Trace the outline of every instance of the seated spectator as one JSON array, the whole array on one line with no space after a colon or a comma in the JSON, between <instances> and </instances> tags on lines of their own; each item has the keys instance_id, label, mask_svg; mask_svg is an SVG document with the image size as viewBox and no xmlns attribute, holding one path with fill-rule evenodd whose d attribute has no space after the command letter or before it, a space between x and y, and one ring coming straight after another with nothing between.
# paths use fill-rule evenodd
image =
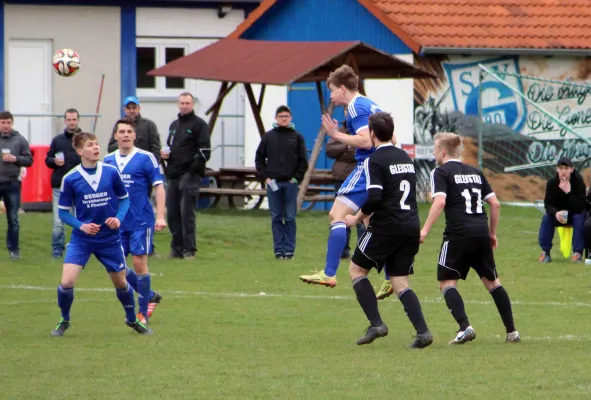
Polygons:
<instances>
[{"instance_id":1,"label":"seated spectator","mask_svg":"<svg viewBox=\"0 0 591 400\"><path fill-rule=\"evenodd\" d=\"M556 176L550 179L547 183L544 202L546 213L543 217L539 233L539 241L542 251L539 261L543 263L548 263L552 261L550 253L556 226L573 226L573 239L572 244L574 253L571 260L575 262L581 261L585 243L584 231L586 198L585 193L585 185L582 177L578 171L574 170L572 162L569 158L563 157L558 160Z\"/></svg>"},{"instance_id":2,"label":"seated spectator","mask_svg":"<svg viewBox=\"0 0 591 400\"><path fill-rule=\"evenodd\" d=\"M586 219L584 225L585 247L587 253L587 257L585 261L585 265L591 265L591 186L587 191L586 202L585 206L586 214Z\"/></svg>"}]
</instances>

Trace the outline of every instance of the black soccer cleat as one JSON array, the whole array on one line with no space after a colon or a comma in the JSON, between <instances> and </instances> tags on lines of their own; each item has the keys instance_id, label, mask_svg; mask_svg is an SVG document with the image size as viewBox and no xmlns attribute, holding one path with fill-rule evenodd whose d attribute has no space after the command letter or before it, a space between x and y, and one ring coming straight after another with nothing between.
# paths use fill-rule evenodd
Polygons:
<instances>
[{"instance_id":1,"label":"black soccer cleat","mask_svg":"<svg viewBox=\"0 0 591 400\"><path fill-rule=\"evenodd\" d=\"M411 345L407 346L412 349L419 349L427 347L433 343L433 337L430 331L428 331L422 334L417 334L413 343Z\"/></svg>"},{"instance_id":2,"label":"black soccer cleat","mask_svg":"<svg viewBox=\"0 0 591 400\"><path fill-rule=\"evenodd\" d=\"M383 323L378 326L369 326L366 330L365 335L357 341L357 345L361 345L368 344L372 343L376 338L384 337L388 335L388 327Z\"/></svg>"},{"instance_id":3,"label":"black soccer cleat","mask_svg":"<svg viewBox=\"0 0 591 400\"><path fill-rule=\"evenodd\" d=\"M140 320L136 318L137 319L133 322L126 321L126 324L139 334L144 335L150 335L154 332L140 321Z\"/></svg>"},{"instance_id":4,"label":"black soccer cleat","mask_svg":"<svg viewBox=\"0 0 591 400\"><path fill-rule=\"evenodd\" d=\"M65 332L70 326L70 322L65 320L62 317L54 330L51 333L52 336L57 337L63 336Z\"/></svg>"}]
</instances>

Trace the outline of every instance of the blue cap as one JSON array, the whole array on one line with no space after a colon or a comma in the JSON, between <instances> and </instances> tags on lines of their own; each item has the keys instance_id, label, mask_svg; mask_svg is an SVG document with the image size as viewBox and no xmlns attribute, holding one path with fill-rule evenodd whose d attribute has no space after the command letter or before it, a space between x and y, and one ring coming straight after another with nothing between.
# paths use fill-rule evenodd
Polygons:
<instances>
[{"instance_id":1,"label":"blue cap","mask_svg":"<svg viewBox=\"0 0 591 400\"><path fill-rule=\"evenodd\" d=\"M133 96L129 96L124 100L123 105L124 107L131 103L133 103L137 105L141 104L140 103L137 97Z\"/></svg>"}]
</instances>

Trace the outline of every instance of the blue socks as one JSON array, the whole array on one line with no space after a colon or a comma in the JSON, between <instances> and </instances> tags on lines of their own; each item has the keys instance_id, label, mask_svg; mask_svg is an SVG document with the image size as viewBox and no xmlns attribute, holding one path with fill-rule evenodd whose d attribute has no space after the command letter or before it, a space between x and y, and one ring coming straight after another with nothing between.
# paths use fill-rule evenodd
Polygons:
<instances>
[{"instance_id":1,"label":"blue socks","mask_svg":"<svg viewBox=\"0 0 591 400\"><path fill-rule=\"evenodd\" d=\"M346 224L343 222L336 222L330 225L326 258L326 264L324 272L327 276L331 277L335 276L339 266L340 261L340 257L346 244L346 238L347 234L346 229Z\"/></svg>"},{"instance_id":2,"label":"blue socks","mask_svg":"<svg viewBox=\"0 0 591 400\"><path fill-rule=\"evenodd\" d=\"M122 289L116 289L117 296L124 308L127 321L132 322L136 321L134 293L132 287L128 284L126 288ZM61 310L61 316L66 321L70 321L70 311L74 298L74 288L64 288L61 284L57 290L57 295L58 305ZM150 279L148 274L146 279L146 275L142 276L145 279L139 279L142 281L139 286L146 285L143 281L147 281L147 286L148 294L150 293ZM147 308L148 302L151 297L149 294L145 303L145 314L147 317ZM141 296L139 301L142 301Z\"/></svg>"},{"instance_id":3,"label":"blue socks","mask_svg":"<svg viewBox=\"0 0 591 400\"><path fill-rule=\"evenodd\" d=\"M135 271L132 269L128 267L126 267L126 279L129 284L133 289L134 291L138 292L138 278Z\"/></svg>"},{"instance_id":4,"label":"blue socks","mask_svg":"<svg viewBox=\"0 0 591 400\"><path fill-rule=\"evenodd\" d=\"M140 289L138 283L139 277L134 270L128 267L126 269L126 277L127 281L133 289L136 293L141 294ZM150 290L149 289L148 302L154 296L154 292L155 291L151 290L151 285L152 284L148 283ZM149 280L149 274L147 274ZM147 316L147 313L143 315Z\"/></svg>"},{"instance_id":5,"label":"blue socks","mask_svg":"<svg viewBox=\"0 0 591 400\"><path fill-rule=\"evenodd\" d=\"M74 292L73 288L65 288L60 284L57 290L58 307L59 305L61 312L62 318L66 321L70 321L70 311L74 298Z\"/></svg>"},{"instance_id":6,"label":"blue socks","mask_svg":"<svg viewBox=\"0 0 591 400\"><path fill-rule=\"evenodd\" d=\"M126 314L126 318L128 322L136 322L135 306L135 302L134 293L132 288L128 283L125 289L121 289L117 288L116 293L119 300L123 306Z\"/></svg>"},{"instance_id":7,"label":"blue socks","mask_svg":"<svg viewBox=\"0 0 591 400\"><path fill-rule=\"evenodd\" d=\"M151 278L149 273L144 275L137 275L137 286L138 298L139 310L146 318L148 315L148 304L152 294L151 287Z\"/></svg>"}]
</instances>

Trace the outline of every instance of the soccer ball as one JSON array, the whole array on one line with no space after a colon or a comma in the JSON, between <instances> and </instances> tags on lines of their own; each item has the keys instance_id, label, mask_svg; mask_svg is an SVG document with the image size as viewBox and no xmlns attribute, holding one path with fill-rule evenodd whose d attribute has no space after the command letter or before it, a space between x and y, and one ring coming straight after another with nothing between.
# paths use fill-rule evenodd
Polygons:
<instances>
[{"instance_id":1,"label":"soccer ball","mask_svg":"<svg viewBox=\"0 0 591 400\"><path fill-rule=\"evenodd\" d=\"M74 50L70 49L62 49L57 52L53 57L53 67L57 74L64 77L70 77L76 74L80 67L80 58L78 54Z\"/></svg>"}]
</instances>

